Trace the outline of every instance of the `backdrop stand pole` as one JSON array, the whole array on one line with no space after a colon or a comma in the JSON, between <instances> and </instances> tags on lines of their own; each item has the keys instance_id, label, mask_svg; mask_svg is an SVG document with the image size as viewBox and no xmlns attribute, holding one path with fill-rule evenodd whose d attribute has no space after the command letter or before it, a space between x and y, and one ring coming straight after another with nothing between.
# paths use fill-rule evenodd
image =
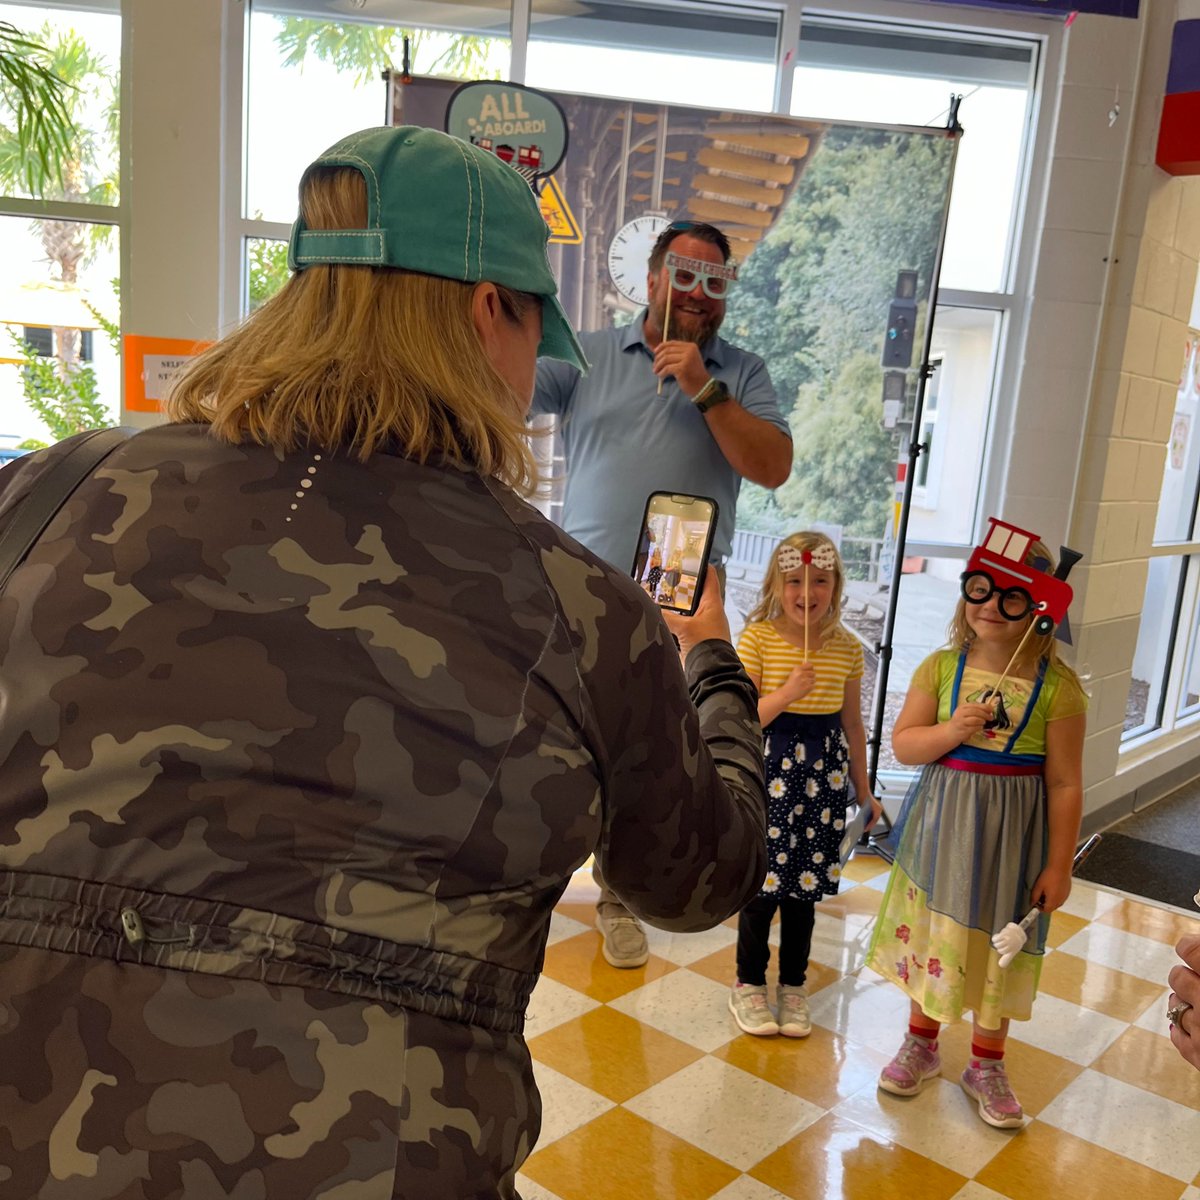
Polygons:
<instances>
[{"instance_id":1,"label":"backdrop stand pole","mask_svg":"<svg viewBox=\"0 0 1200 1200\"><path fill-rule=\"evenodd\" d=\"M880 639L876 644L877 666L871 725L868 735L868 779L872 794L878 796L878 765L886 713L887 685L892 655L896 613L902 577L907 530L918 457L929 448L918 441L926 386L934 371L930 359L941 268L944 254L951 196L958 146L963 130L958 120L958 110L963 96L955 94L951 96L945 135L954 142L949 168L949 181L944 198L926 313L923 343L908 448L908 462L896 525L889 600ZM893 830L892 822L884 810L871 833L864 833L859 847L875 851L890 861L894 856L894 848L885 842Z\"/></svg>"}]
</instances>

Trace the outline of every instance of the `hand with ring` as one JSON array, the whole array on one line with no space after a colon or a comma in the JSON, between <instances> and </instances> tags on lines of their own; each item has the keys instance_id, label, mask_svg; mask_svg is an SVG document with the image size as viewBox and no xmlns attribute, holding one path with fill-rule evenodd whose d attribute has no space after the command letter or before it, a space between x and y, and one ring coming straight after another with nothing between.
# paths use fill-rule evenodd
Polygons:
<instances>
[{"instance_id":1,"label":"hand with ring","mask_svg":"<svg viewBox=\"0 0 1200 1200\"><path fill-rule=\"evenodd\" d=\"M1200 933L1183 937L1177 944L1176 950L1183 962L1170 970L1168 981L1172 991L1168 1001L1167 1019L1170 1027L1170 1037L1177 1050L1184 1059L1200 1071L1200 1015L1196 1012L1200 1002Z\"/></svg>"}]
</instances>

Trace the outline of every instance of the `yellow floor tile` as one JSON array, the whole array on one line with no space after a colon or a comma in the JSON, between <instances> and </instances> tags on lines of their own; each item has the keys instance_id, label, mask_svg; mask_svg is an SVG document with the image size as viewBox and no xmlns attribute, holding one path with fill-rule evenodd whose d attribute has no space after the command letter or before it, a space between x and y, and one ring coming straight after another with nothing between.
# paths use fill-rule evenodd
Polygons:
<instances>
[{"instance_id":1,"label":"yellow floor tile","mask_svg":"<svg viewBox=\"0 0 1200 1200\"><path fill-rule=\"evenodd\" d=\"M896 1144L880 1138L867 1129L831 1114L827 1114L750 1170L749 1175L793 1200L826 1200L950 1200L968 1181L962 1176Z\"/></svg>"},{"instance_id":2,"label":"yellow floor tile","mask_svg":"<svg viewBox=\"0 0 1200 1200\"><path fill-rule=\"evenodd\" d=\"M1062 1197L1071 1200L1110 1200L1114 1197L1135 1197L1139 1200L1179 1200L1181 1188L1179 1181L1053 1127L1034 1121L1014 1137L975 1177L977 1182L1015 1200L1045 1200L1049 1197Z\"/></svg>"},{"instance_id":3,"label":"yellow floor tile","mask_svg":"<svg viewBox=\"0 0 1200 1200\"><path fill-rule=\"evenodd\" d=\"M1036 1047L1010 1037L1006 1045L1005 1062L1011 1083L1027 1115L1036 1116L1084 1070L1082 1066ZM970 1056L972 1026L969 1020L944 1027L939 1037L939 1048L943 1063L942 1076L957 1085ZM1019 1030L1019 1022L1013 1025Z\"/></svg>"},{"instance_id":4,"label":"yellow floor tile","mask_svg":"<svg viewBox=\"0 0 1200 1200\"><path fill-rule=\"evenodd\" d=\"M811 1035L806 1039L742 1036L714 1052L713 1056L824 1108L831 1108L864 1087L874 1085L889 1056L851 1043L819 1026L815 1026Z\"/></svg>"},{"instance_id":5,"label":"yellow floor tile","mask_svg":"<svg viewBox=\"0 0 1200 1200\"><path fill-rule=\"evenodd\" d=\"M583 896L583 898L564 899L559 902L555 911L565 916L570 917L590 928L595 926L596 913L595 900Z\"/></svg>"},{"instance_id":6,"label":"yellow floor tile","mask_svg":"<svg viewBox=\"0 0 1200 1200\"><path fill-rule=\"evenodd\" d=\"M530 1040L529 1047L535 1060L548 1066L618 1103L625 1101L703 1057L704 1052L606 1006L596 1009Z\"/></svg>"},{"instance_id":7,"label":"yellow floor tile","mask_svg":"<svg viewBox=\"0 0 1200 1200\"><path fill-rule=\"evenodd\" d=\"M1060 946L1075 934L1088 926L1090 922L1087 918L1080 917L1073 914L1058 911L1052 914L1047 941L1047 946L1054 948Z\"/></svg>"},{"instance_id":8,"label":"yellow floor tile","mask_svg":"<svg viewBox=\"0 0 1200 1200\"><path fill-rule=\"evenodd\" d=\"M616 1108L529 1157L521 1173L565 1200L706 1200L738 1178L740 1172L696 1147L624 1109Z\"/></svg>"},{"instance_id":9,"label":"yellow floor tile","mask_svg":"<svg viewBox=\"0 0 1200 1200\"><path fill-rule=\"evenodd\" d=\"M1182 1059L1169 1040L1144 1029L1131 1026L1093 1065L1094 1069L1200 1112L1200 1072Z\"/></svg>"},{"instance_id":10,"label":"yellow floor tile","mask_svg":"<svg viewBox=\"0 0 1200 1200\"><path fill-rule=\"evenodd\" d=\"M842 873L843 879L857 883L865 882L880 875L885 874L890 870L890 864L878 855L855 853L848 862Z\"/></svg>"},{"instance_id":11,"label":"yellow floor tile","mask_svg":"<svg viewBox=\"0 0 1200 1200\"><path fill-rule=\"evenodd\" d=\"M1055 953L1046 956L1040 980L1040 991L1124 1021L1135 1021L1146 1009L1148 1005L1163 994L1162 986L1118 970L1065 953Z\"/></svg>"},{"instance_id":12,"label":"yellow floor tile","mask_svg":"<svg viewBox=\"0 0 1200 1200\"><path fill-rule=\"evenodd\" d=\"M731 986L736 976L736 945L731 945L689 965L688 969L714 981ZM810 961L806 975L806 986L810 995L842 978L842 973L821 963ZM768 968L767 976L772 1000L777 981L775 963L775 948L772 946L772 961Z\"/></svg>"},{"instance_id":13,"label":"yellow floor tile","mask_svg":"<svg viewBox=\"0 0 1200 1200\"><path fill-rule=\"evenodd\" d=\"M588 932L547 946L543 974L600 1002L607 1002L677 969L675 965L652 954L644 967L633 969L612 968L602 956L600 935Z\"/></svg>"},{"instance_id":14,"label":"yellow floor tile","mask_svg":"<svg viewBox=\"0 0 1200 1200\"><path fill-rule=\"evenodd\" d=\"M1200 914L1190 915L1141 903L1127 899L1095 921L1095 925L1106 925L1172 945L1186 934L1200 932Z\"/></svg>"},{"instance_id":15,"label":"yellow floor tile","mask_svg":"<svg viewBox=\"0 0 1200 1200\"><path fill-rule=\"evenodd\" d=\"M873 917L877 915L883 897L882 893L873 888L853 887L834 896L823 899L817 906L817 911L835 917L844 917L850 914Z\"/></svg>"}]
</instances>

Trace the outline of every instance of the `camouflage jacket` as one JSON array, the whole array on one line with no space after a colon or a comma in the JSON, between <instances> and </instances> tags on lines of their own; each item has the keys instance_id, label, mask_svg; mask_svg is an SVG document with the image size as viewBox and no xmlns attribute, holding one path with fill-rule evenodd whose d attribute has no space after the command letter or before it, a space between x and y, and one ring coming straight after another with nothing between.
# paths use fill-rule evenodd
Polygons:
<instances>
[{"instance_id":1,"label":"camouflage jacket","mask_svg":"<svg viewBox=\"0 0 1200 1200\"><path fill-rule=\"evenodd\" d=\"M552 910L573 871L595 849L610 884L639 916L671 930L704 930L736 911L757 889L765 869L763 764L754 690L729 644L706 642L689 655L686 678L659 614L635 584L589 553L501 485L476 475L379 453L365 463L330 452L290 454L217 442L202 425L149 429L121 446L58 514L0 598L0 995L10 999L0 1030L0 1094L29 1087L3 1037L53 1039L38 1016L82 994L106 1016L70 1018L111 1048L124 1029L130 1045L108 1064L79 1062L79 1078L125 1079L125 1066L164 1040L176 1048L219 1011L232 1019L226 1046L242 1028L322 1022L333 1045L367 1044L370 1012L404 1017L406 1066L378 1088L416 1086L414 1043L442 1043L436 1073L451 1095L449 1058L499 1044L513 1068L504 1096L533 1086L519 1042L527 999L540 969ZM0 530L58 448L18 460L0 475ZM536 1097L498 1150L505 1183L536 1137ZM118 1144L117 1117L152 1104L145 1096L108 1109L113 1126L70 1144L86 1157ZM169 1037L138 1015L175 988ZM506 1105L467 1085L460 1108ZM242 980L240 1015L212 1006ZM407 1102L390 1095L387 1122L400 1126ZM311 1100L289 1058L296 1105ZM477 1194L462 1180L444 1184L447 1194ZM26 1140L46 1135L31 1115Z\"/></svg>"}]
</instances>

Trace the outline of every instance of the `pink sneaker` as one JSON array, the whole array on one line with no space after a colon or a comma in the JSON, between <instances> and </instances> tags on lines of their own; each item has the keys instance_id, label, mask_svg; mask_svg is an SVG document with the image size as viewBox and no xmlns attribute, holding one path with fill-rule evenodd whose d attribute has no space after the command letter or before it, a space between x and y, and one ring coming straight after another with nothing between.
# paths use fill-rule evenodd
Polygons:
<instances>
[{"instance_id":1,"label":"pink sneaker","mask_svg":"<svg viewBox=\"0 0 1200 1200\"><path fill-rule=\"evenodd\" d=\"M1023 1110L1012 1090L1002 1061L990 1060L979 1060L979 1066L968 1065L961 1077L961 1086L968 1095L977 1101L980 1115L985 1122L997 1128L1014 1128L1023 1126Z\"/></svg>"},{"instance_id":2,"label":"pink sneaker","mask_svg":"<svg viewBox=\"0 0 1200 1200\"><path fill-rule=\"evenodd\" d=\"M941 1067L940 1055L925 1042L909 1033L895 1057L882 1071L878 1083L879 1088L895 1095L910 1096L919 1093L927 1082L939 1074Z\"/></svg>"}]
</instances>

